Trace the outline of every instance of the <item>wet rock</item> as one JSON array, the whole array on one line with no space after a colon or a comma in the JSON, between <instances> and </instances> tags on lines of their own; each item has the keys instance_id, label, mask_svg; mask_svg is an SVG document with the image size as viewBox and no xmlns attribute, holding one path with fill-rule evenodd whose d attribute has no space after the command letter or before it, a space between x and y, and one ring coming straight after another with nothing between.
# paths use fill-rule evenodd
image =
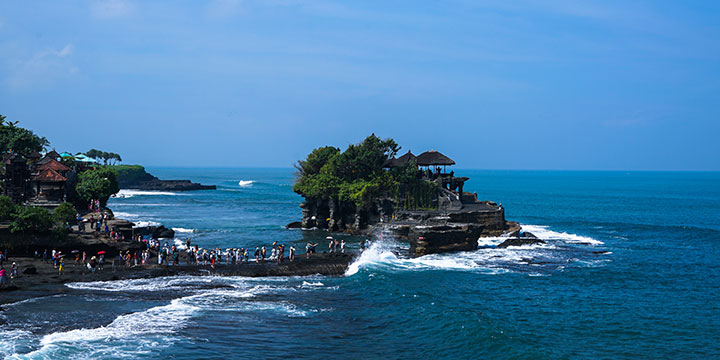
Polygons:
<instances>
[{"instance_id":1,"label":"wet rock","mask_svg":"<svg viewBox=\"0 0 720 360\"><path fill-rule=\"evenodd\" d=\"M302 222L296 221L289 223L286 225L286 229L298 229L302 228Z\"/></svg>"},{"instance_id":2,"label":"wet rock","mask_svg":"<svg viewBox=\"0 0 720 360\"><path fill-rule=\"evenodd\" d=\"M33 275L37 274L37 270L35 266L27 266L23 271L22 273L28 275Z\"/></svg>"},{"instance_id":3,"label":"wet rock","mask_svg":"<svg viewBox=\"0 0 720 360\"><path fill-rule=\"evenodd\" d=\"M171 229L167 229L164 225L163 227L162 225L158 227L153 231L152 238L156 239L163 238L174 238L175 234L175 232Z\"/></svg>"},{"instance_id":4,"label":"wet rock","mask_svg":"<svg viewBox=\"0 0 720 360\"><path fill-rule=\"evenodd\" d=\"M533 238L525 237L519 238L511 238L506 240L502 243L497 246L497 248L506 248L512 246L521 246L539 244L544 244L545 241L538 239L534 237Z\"/></svg>"},{"instance_id":5,"label":"wet rock","mask_svg":"<svg viewBox=\"0 0 720 360\"><path fill-rule=\"evenodd\" d=\"M522 238L537 239L537 236L530 232L523 232L519 234L518 237Z\"/></svg>"}]
</instances>

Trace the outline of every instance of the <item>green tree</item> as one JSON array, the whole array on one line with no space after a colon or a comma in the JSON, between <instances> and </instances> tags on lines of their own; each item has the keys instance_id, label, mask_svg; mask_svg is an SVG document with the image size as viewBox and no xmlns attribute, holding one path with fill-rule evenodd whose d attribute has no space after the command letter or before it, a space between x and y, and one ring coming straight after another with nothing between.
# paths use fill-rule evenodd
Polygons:
<instances>
[{"instance_id":1,"label":"green tree","mask_svg":"<svg viewBox=\"0 0 720 360\"><path fill-rule=\"evenodd\" d=\"M58 207L54 209L53 214L54 220L60 224L64 224L67 222L73 222L76 218L77 212L74 206L67 202L62 202Z\"/></svg>"},{"instance_id":2,"label":"green tree","mask_svg":"<svg viewBox=\"0 0 720 360\"><path fill-rule=\"evenodd\" d=\"M10 230L12 233L25 232L45 232L50 230L53 226L54 222L50 212L43 208L27 206L29 207L18 207L13 217L13 221L10 225Z\"/></svg>"},{"instance_id":3,"label":"green tree","mask_svg":"<svg viewBox=\"0 0 720 360\"><path fill-rule=\"evenodd\" d=\"M0 196L0 221L7 221L12 219L13 215L16 210L16 207L10 197L2 195L4 196Z\"/></svg>"},{"instance_id":4,"label":"green tree","mask_svg":"<svg viewBox=\"0 0 720 360\"><path fill-rule=\"evenodd\" d=\"M99 199L102 206L106 206L109 197L115 194L119 191L119 186L117 180L117 175L114 169L109 167L102 167L96 170L88 170L79 174L76 189L79 198L85 205L94 199Z\"/></svg>"},{"instance_id":5,"label":"green tree","mask_svg":"<svg viewBox=\"0 0 720 360\"><path fill-rule=\"evenodd\" d=\"M316 148L307 156L306 160L298 161L294 168L296 168L298 177L309 176L318 174L324 165L331 159L340 153L340 149L332 146L325 146L327 147Z\"/></svg>"},{"instance_id":6,"label":"green tree","mask_svg":"<svg viewBox=\"0 0 720 360\"><path fill-rule=\"evenodd\" d=\"M40 152L44 150L49 144L48 140L35 134L30 130L17 126L18 122L6 121L6 116L0 115L0 154L4 154L11 150L15 151L21 154L26 155L35 151Z\"/></svg>"}]
</instances>

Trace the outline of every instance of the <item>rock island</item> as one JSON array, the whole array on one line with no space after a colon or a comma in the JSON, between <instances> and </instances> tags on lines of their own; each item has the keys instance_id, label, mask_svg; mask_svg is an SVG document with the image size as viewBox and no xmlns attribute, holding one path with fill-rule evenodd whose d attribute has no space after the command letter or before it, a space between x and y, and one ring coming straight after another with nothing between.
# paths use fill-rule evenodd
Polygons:
<instances>
[{"instance_id":1,"label":"rock island","mask_svg":"<svg viewBox=\"0 0 720 360\"><path fill-rule=\"evenodd\" d=\"M477 249L479 237L519 235L520 229L518 223L506 221L503 205L490 201L480 201L476 193L465 192L463 187L470 178L457 175L447 168L455 165L455 161L436 150L426 151L416 156L411 151L397 157L400 147L393 139L381 139L373 134L360 143L351 145L344 151L331 146L314 149L305 160L297 162L297 181L293 190L306 199L300 206L302 210L302 220L286 226L342 232L366 234L376 231L386 231L409 241L411 254L416 256L437 253Z\"/></svg>"}]
</instances>

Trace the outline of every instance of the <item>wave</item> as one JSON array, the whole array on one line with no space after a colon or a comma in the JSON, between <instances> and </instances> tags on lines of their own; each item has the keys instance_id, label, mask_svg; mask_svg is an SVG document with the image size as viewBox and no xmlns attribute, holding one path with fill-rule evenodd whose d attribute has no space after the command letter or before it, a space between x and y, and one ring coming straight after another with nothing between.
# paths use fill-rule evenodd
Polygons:
<instances>
[{"instance_id":1,"label":"wave","mask_svg":"<svg viewBox=\"0 0 720 360\"><path fill-rule=\"evenodd\" d=\"M547 226L531 225L521 225L523 230L531 232L541 239L546 240L546 244L536 244L502 249L496 247L509 237L507 236L478 238L478 249L474 251L427 255L414 258L404 258L397 255L398 252L405 252L408 247L386 236L383 240L373 242L370 248L364 251L348 268L345 275L352 276L364 268L370 268L383 269L391 271L404 270L442 270L477 271L492 274L497 274L512 271L529 272L528 266L542 266L550 268L559 268L568 262L576 260L573 256L582 256L589 251L578 248L575 252L560 252L556 251L558 243L563 243L579 245L601 245L601 241L585 236L549 230ZM583 264L580 260L577 264Z\"/></svg>"},{"instance_id":2,"label":"wave","mask_svg":"<svg viewBox=\"0 0 720 360\"><path fill-rule=\"evenodd\" d=\"M137 196L174 196L178 195L177 193L164 191L152 191L140 190L126 189L122 189L116 194L112 196L118 198L129 198Z\"/></svg>"},{"instance_id":3,"label":"wave","mask_svg":"<svg viewBox=\"0 0 720 360\"><path fill-rule=\"evenodd\" d=\"M193 233L197 231L195 229L191 229L179 227L173 227L172 230L176 232L185 233Z\"/></svg>"},{"instance_id":4,"label":"wave","mask_svg":"<svg viewBox=\"0 0 720 360\"><path fill-rule=\"evenodd\" d=\"M84 328L44 335L40 340L41 348L23 355L16 354L9 357L18 359L31 358L64 358L68 351L78 354L82 354L84 358L100 358L116 356L118 352L126 349L136 356L151 354L159 347L167 347L180 340L176 335L177 331L185 326L186 322L198 312L199 307L192 305L193 299L199 295L193 295L172 300L169 304L151 308L145 311L121 315L116 318L108 325L96 328Z\"/></svg>"},{"instance_id":5,"label":"wave","mask_svg":"<svg viewBox=\"0 0 720 360\"><path fill-rule=\"evenodd\" d=\"M136 228L143 227L158 226L162 224L160 223L155 221L143 220L141 221L134 221L135 226L134 227Z\"/></svg>"},{"instance_id":6,"label":"wave","mask_svg":"<svg viewBox=\"0 0 720 360\"><path fill-rule=\"evenodd\" d=\"M238 186L243 187L248 187L252 186L255 182L254 180L241 180L238 182Z\"/></svg>"},{"instance_id":7,"label":"wave","mask_svg":"<svg viewBox=\"0 0 720 360\"><path fill-rule=\"evenodd\" d=\"M521 227L523 231L530 232L532 233L540 239L545 240L555 240L570 243L582 244L597 245L605 244L602 241L585 236L563 232L557 232L548 229L548 226L538 225L523 225Z\"/></svg>"}]
</instances>

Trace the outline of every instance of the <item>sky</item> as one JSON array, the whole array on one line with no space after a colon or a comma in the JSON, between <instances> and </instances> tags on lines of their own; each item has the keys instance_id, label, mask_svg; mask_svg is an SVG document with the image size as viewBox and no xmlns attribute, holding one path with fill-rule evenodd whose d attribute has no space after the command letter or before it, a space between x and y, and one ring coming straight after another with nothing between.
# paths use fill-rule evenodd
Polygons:
<instances>
[{"instance_id":1,"label":"sky","mask_svg":"<svg viewBox=\"0 0 720 360\"><path fill-rule=\"evenodd\" d=\"M93 148L120 153L126 163L160 166L289 167L316 147L331 145L343 148L372 134L396 140L405 151L439 150L455 160L459 168L494 169L627 170L720 170L720 1L609 0L389 1L220 0L208 1L97 0L93 1L0 1L0 114L48 138L58 151L80 152Z\"/></svg>"}]
</instances>

